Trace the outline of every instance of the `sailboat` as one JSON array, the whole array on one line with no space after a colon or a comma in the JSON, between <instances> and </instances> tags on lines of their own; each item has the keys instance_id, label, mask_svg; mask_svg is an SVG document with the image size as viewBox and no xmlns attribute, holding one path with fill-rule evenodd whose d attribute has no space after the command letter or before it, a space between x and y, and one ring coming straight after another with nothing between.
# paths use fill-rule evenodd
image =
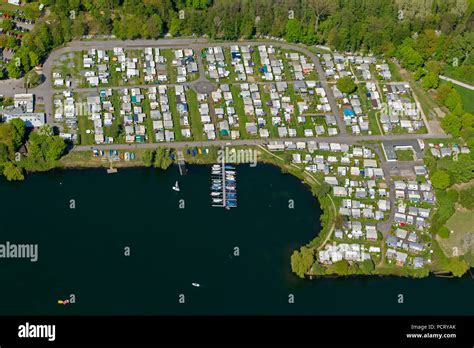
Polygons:
<instances>
[{"instance_id":1,"label":"sailboat","mask_svg":"<svg viewBox=\"0 0 474 348\"><path fill-rule=\"evenodd\" d=\"M174 186L171 188L175 191L178 191L179 193L180 189L178 183L178 181L176 181Z\"/></svg>"}]
</instances>

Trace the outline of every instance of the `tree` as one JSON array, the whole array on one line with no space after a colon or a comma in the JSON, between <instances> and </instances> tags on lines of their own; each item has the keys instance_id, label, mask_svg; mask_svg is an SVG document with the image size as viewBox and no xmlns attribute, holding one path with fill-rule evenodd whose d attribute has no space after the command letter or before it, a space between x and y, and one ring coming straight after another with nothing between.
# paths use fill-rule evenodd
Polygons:
<instances>
[{"instance_id":1,"label":"tree","mask_svg":"<svg viewBox=\"0 0 474 348\"><path fill-rule=\"evenodd\" d=\"M160 37L162 33L163 22L158 14L155 14L148 18L143 27L144 36L156 39Z\"/></svg>"},{"instance_id":2,"label":"tree","mask_svg":"<svg viewBox=\"0 0 474 348\"><path fill-rule=\"evenodd\" d=\"M335 219L335 228L339 229L343 228L344 224L346 220L344 216L339 214L338 214Z\"/></svg>"},{"instance_id":3,"label":"tree","mask_svg":"<svg viewBox=\"0 0 474 348\"><path fill-rule=\"evenodd\" d=\"M50 137L54 136L54 132L52 126L48 124L45 124L41 126L38 131L38 134L42 136Z\"/></svg>"},{"instance_id":4,"label":"tree","mask_svg":"<svg viewBox=\"0 0 474 348\"><path fill-rule=\"evenodd\" d=\"M304 278L304 276L312 266L314 262L314 257L313 250L303 246L299 251L295 250L291 257L291 267L293 272L297 274L300 278Z\"/></svg>"},{"instance_id":5,"label":"tree","mask_svg":"<svg viewBox=\"0 0 474 348\"><path fill-rule=\"evenodd\" d=\"M441 63L437 61L433 60L432 60L430 61L429 61L425 64L426 68L429 72L433 72L434 74L439 75L440 74L442 70Z\"/></svg>"},{"instance_id":6,"label":"tree","mask_svg":"<svg viewBox=\"0 0 474 348\"><path fill-rule=\"evenodd\" d=\"M331 186L328 183L324 182L320 185L313 186L312 191L313 195L314 195L317 197L323 197L328 194L331 190Z\"/></svg>"},{"instance_id":7,"label":"tree","mask_svg":"<svg viewBox=\"0 0 474 348\"><path fill-rule=\"evenodd\" d=\"M433 89L438 87L439 81L438 75L432 72L430 72L423 78L422 83L422 87L426 90Z\"/></svg>"},{"instance_id":8,"label":"tree","mask_svg":"<svg viewBox=\"0 0 474 348\"><path fill-rule=\"evenodd\" d=\"M413 77L417 82L419 80L426 75L426 70L420 67L414 72Z\"/></svg>"},{"instance_id":9,"label":"tree","mask_svg":"<svg viewBox=\"0 0 474 348\"><path fill-rule=\"evenodd\" d=\"M434 188L443 190L450 186L451 183L449 174L446 171L442 170L436 170L431 177L431 181Z\"/></svg>"},{"instance_id":10,"label":"tree","mask_svg":"<svg viewBox=\"0 0 474 348\"><path fill-rule=\"evenodd\" d=\"M444 83L440 85L437 90L436 97L437 101L444 105L445 101L447 97L451 91L453 87L452 88L452 84L448 83Z\"/></svg>"},{"instance_id":11,"label":"tree","mask_svg":"<svg viewBox=\"0 0 474 348\"><path fill-rule=\"evenodd\" d=\"M5 18L1 24L1 28L6 32L12 31L13 29L13 22L10 20L6 19Z\"/></svg>"},{"instance_id":12,"label":"tree","mask_svg":"<svg viewBox=\"0 0 474 348\"><path fill-rule=\"evenodd\" d=\"M410 71L414 71L423 65L423 58L413 47L414 41L410 38L408 38L403 41L403 43L398 47L396 55L400 60L402 66L410 70Z\"/></svg>"},{"instance_id":13,"label":"tree","mask_svg":"<svg viewBox=\"0 0 474 348\"><path fill-rule=\"evenodd\" d=\"M46 160L51 161L55 161L59 159L62 155L66 149L66 145L64 141L65 140L58 136L54 136L52 137L47 137L46 139L47 149L45 154Z\"/></svg>"},{"instance_id":14,"label":"tree","mask_svg":"<svg viewBox=\"0 0 474 348\"><path fill-rule=\"evenodd\" d=\"M16 60L16 58L15 57L8 63L7 68L8 74L10 78L15 79L20 78L23 72L20 62Z\"/></svg>"},{"instance_id":15,"label":"tree","mask_svg":"<svg viewBox=\"0 0 474 348\"><path fill-rule=\"evenodd\" d=\"M464 207L471 210L474 209L474 187L470 187L470 188L463 190L460 191L459 200L460 204Z\"/></svg>"},{"instance_id":16,"label":"tree","mask_svg":"<svg viewBox=\"0 0 474 348\"><path fill-rule=\"evenodd\" d=\"M447 95L444 101L444 103L448 108L448 109L452 111L460 104L462 107L462 102L461 97L458 92L454 89L451 89L451 90Z\"/></svg>"},{"instance_id":17,"label":"tree","mask_svg":"<svg viewBox=\"0 0 474 348\"><path fill-rule=\"evenodd\" d=\"M16 118L16 119L11 120L10 124L11 128L11 134L12 144L15 150L19 148L23 143L24 138L25 134L25 126L24 122L20 119Z\"/></svg>"},{"instance_id":18,"label":"tree","mask_svg":"<svg viewBox=\"0 0 474 348\"><path fill-rule=\"evenodd\" d=\"M335 10L337 6L336 7L336 2L333 0L309 0L308 3L308 9L314 13L315 19L314 32L317 34L319 27L319 22Z\"/></svg>"},{"instance_id":19,"label":"tree","mask_svg":"<svg viewBox=\"0 0 474 348\"><path fill-rule=\"evenodd\" d=\"M181 29L182 25L182 20L181 20L176 16L172 18L169 24L169 33L173 36L178 35Z\"/></svg>"},{"instance_id":20,"label":"tree","mask_svg":"<svg viewBox=\"0 0 474 348\"><path fill-rule=\"evenodd\" d=\"M41 76L33 70L32 70L26 74L24 78L25 88L32 88L38 86L41 82Z\"/></svg>"},{"instance_id":21,"label":"tree","mask_svg":"<svg viewBox=\"0 0 474 348\"><path fill-rule=\"evenodd\" d=\"M165 170L171 165L172 161L170 157L170 153L168 148L158 147L155 153L155 158L154 165L156 168L160 168L164 170Z\"/></svg>"},{"instance_id":22,"label":"tree","mask_svg":"<svg viewBox=\"0 0 474 348\"><path fill-rule=\"evenodd\" d=\"M370 260L366 260L360 263L359 264L359 268L362 274L372 274L375 269L375 265L372 259L368 259Z\"/></svg>"},{"instance_id":23,"label":"tree","mask_svg":"<svg viewBox=\"0 0 474 348\"><path fill-rule=\"evenodd\" d=\"M455 115L453 114L448 114L442 119L441 124L442 128L448 133L454 136L455 137L459 137L461 128L462 126L461 119Z\"/></svg>"},{"instance_id":24,"label":"tree","mask_svg":"<svg viewBox=\"0 0 474 348\"><path fill-rule=\"evenodd\" d=\"M3 174L9 182L10 181L19 181L24 180L24 177L22 169L16 166L11 162L8 162L4 164Z\"/></svg>"},{"instance_id":25,"label":"tree","mask_svg":"<svg viewBox=\"0 0 474 348\"><path fill-rule=\"evenodd\" d=\"M145 166L150 167L154 162L155 151L153 150L145 150L142 155L142 160Z\"/></svg>"},{"instance_id":26,"label":"tree","mask_svg":"<svg viewBox=\"0 0 474 348\"><path fill-rule=\"evenodd\" d=\"M39 18L41 14L37 3L29 3L25 5L23 10L25 18L29 20L35 20Z\"/></svg>"},{"instance_id":27,"label":"tree","mask_svg":"<svg viewBox=\"0 0 474 348\"><path fill-rule=\"evenodd\" d=\"M9 154L10 154L8 146L5 143L1 142L0 143L0 165L1 165L9 160Z\"/></svg>"},{"instance_id":28,"label":"tree","mask_svg":"<svg viewBox=\"0 0 474 348\"><path fill-rule=\"evenodd\" d=\"M445 226L440 226L442 227L438 228L437 234L442 238L449 238L450 234L450 233L449 229Z\"/></svg>"},{"instance_id":29,"label":"tree","mask_svg":"<svg viewBox=\"0 0 474 348\"><path fill-rule=\"evenodd\" d=\"M349 264L347 260L342 260L334 263L333 262L333 267L332 267L335 274L343 276L349 274Z\"/></svg>"},{"instance_id":30,"label":"tree","mask_svg":"<svg viewBox=\"0 0 474 348\"><path fill-rule=\"evenodd\" d=\"M346 76L339 79L338 80L336 84L338 89L343 93L349 94L355 91L357 86L356 85L350 76Z\"/></svg>"},{"instance_id":31,"label":"tree","mask_svg":"<svg viewBox=\"0 0 474 348\"><path fill-rule=\"evenodd\" d=\"M299 21L295 19L290 19L292 20L288 20L288 21L285 28L285 39L290 42L297 42L300 40L301 30L301 26Z\"/></svg>"},{"instance_id":32,"label":"tree","mask_svg":"<svg viewBox=\"0 0 474 348\"><path fill-rule=\"evenodd\" d=\"M460 277L466 273L469 269L470 267L468 263L467 265L467 262L463 260L459 257L454 257L456 258L449 258L450 262L447 270L452 273L455 277Z\"/></svg>"},{"instance_id":33,"label":"tree","mask_svg":"<svg viewBox=\"0 0 474 348\"><path fill-rule=\"evenodd\" d=\"M30 63L32 67L37 66L39 63L39 58L37 54L33 51L29 51L29 57Z\"/></svg>"}]
</instances>

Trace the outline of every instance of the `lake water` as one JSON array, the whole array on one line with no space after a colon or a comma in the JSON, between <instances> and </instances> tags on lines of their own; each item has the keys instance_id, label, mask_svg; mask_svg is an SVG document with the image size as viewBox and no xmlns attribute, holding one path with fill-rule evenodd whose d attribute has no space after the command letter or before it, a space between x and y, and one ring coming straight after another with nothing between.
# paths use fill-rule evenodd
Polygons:
<instances>
[{"instance_id":1,"label":"lake water","mask_svg":"<svg viewBox=\"0 0 474 348\"><path fill-rule=\"evenodd\" d=\"M165 172L153 169L123 169L113 175L107 175L104 169L59 171L30 175L23 183L0 182L0 243L38 243L39 259L35 263L19 259L0 259L0 314L300 314L474 314L472 297L474 282L469 275L460 279L429 278L423 279L407 279L392 277L363 277L302 280L291 274L290 257L293 250L312 239L319 230L320 207L308 189L298 179L271 166L260 165L255 168L239 165L237 176L239 207L230 211L211 207L210 190L210 168L206 166L190 166L187 176L180 177L176 166ZM66 299L72 292L76 297L76 304L63 306L57 304L57 299ZM170 189L176 180L180 181L181 193ZM405 304L397 304L397 296L404 293ZM295 303L288 304L288 294L294 294ZM185 304L179 304L179 294L185 295ZM75 199L76 209L70 209L70 199ZM124 256L124 247L130 247L130 256ZM294 200L294 210L287 207L290 199ZM201 288L192 287L191 282L200 282ZM234 256L234 247L239 247L240 255ZM178 207L182 198L185 209Z\"/></svg>"}]
</instances>

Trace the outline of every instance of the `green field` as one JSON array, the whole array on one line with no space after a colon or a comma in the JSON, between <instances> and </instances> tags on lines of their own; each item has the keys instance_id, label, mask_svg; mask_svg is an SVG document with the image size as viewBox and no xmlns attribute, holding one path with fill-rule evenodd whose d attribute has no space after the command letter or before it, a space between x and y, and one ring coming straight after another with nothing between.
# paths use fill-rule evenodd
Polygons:
<instances>
[{"instance_id":1,"label":"green field","mask_svg":"<svg viewBox=\"0 0 474 348\"><path fill-rule=\"evenodd\" d=\"M197 96L196 92L191 89L186 91L186 96L189 109L189 114L191 129L193 140L199 141L204 140L204 136L203 125L201 122L199 110L199 105L197 100Z\"/></svg>"},{"instance_id":2,"label":"green field","mask_svg":"<svg viewBox=\"0 0 474 348\"><path fill-rule=\"evenodd\" d=\"M446 255L450 256L454 251L461 255L469 251L474 252L474 230L472 226L474 226L474 211L456 211L446 224L451 233L448 239L440 239L439 243Z\"/></svg>"},{"instance_id":3,"label":"green field","mask_svg":"<svg viewBox=\"0 0 474 348\"><path fill-rule=\"evenodd\" d=\"M397 160L402 161L413 161L414 158L412 150L395 150L397 158Z\"/></svg>"},{"instance_id":4,"label":"green field","mask_svg":"<svg viewBox=\"0 0 474 348\"><path fill-rule=\"evenodd\" d=\"M474 91L457 85L453 84L453 88L460 94L462 100L463 106L466 111L470 113L474 113Z\"/></svg>"}]
</instances>

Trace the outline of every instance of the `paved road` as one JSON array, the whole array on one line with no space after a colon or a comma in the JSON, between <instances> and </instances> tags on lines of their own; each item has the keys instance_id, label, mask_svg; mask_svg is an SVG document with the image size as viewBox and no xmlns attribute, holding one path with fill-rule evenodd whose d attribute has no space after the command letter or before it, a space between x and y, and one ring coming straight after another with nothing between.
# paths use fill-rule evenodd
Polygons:
<instances>
[{"instance_id":1,"label":"paved road","mask_svg":"<svg viewBox=\"0 0 474 348\"><path fill-rule=\"evenodd\" d=\"M328 100L331 107L332 111L336 117L336 121L337 121L340 134L344 135L348 133L343 119L335 99L332 89L329 85L324 71L317 56L310 52L310 57L315 64L316 69L322 86L326 91Z\"/></svg>"},{"instance_id":2,"label":"paved road","mask_svg":"<svg viewBox=\"0 0 474 348\"><path fill-rule=\"evenodd\" d=\"M362 141L406 140L433 138L433 135L427 134L417 135L419 134L408 134L406 135L381 135L373 136L367 135L365 136L339 135L331 137L319 137L297 138L257 139L222 140L193 141L158 143L124 144L96 145L83 145L74 147L72 151L88 151L94 148L106 150L113 149L121 150L126 149L145 149L156 148L161 146L178 149L186 147L191 147L228 146L253 145L264 145L274 141L289 141L296 142L300 141L333 142L352 144ZM450 136L445 135L441 135L437 138L450 138Z\"/></svg>"},{"instance_id":3,"label":"paved road","mask_svg":"<svg viewBox=\"0 0 474 348\"><path fill-rule=\"evenodd\" d=\"M465 83L448 77L441 75L438 77L443 80L449 81L455 84L471 90L474 90L474 86L470 85Z\"/></svg>"}]
</instances>

